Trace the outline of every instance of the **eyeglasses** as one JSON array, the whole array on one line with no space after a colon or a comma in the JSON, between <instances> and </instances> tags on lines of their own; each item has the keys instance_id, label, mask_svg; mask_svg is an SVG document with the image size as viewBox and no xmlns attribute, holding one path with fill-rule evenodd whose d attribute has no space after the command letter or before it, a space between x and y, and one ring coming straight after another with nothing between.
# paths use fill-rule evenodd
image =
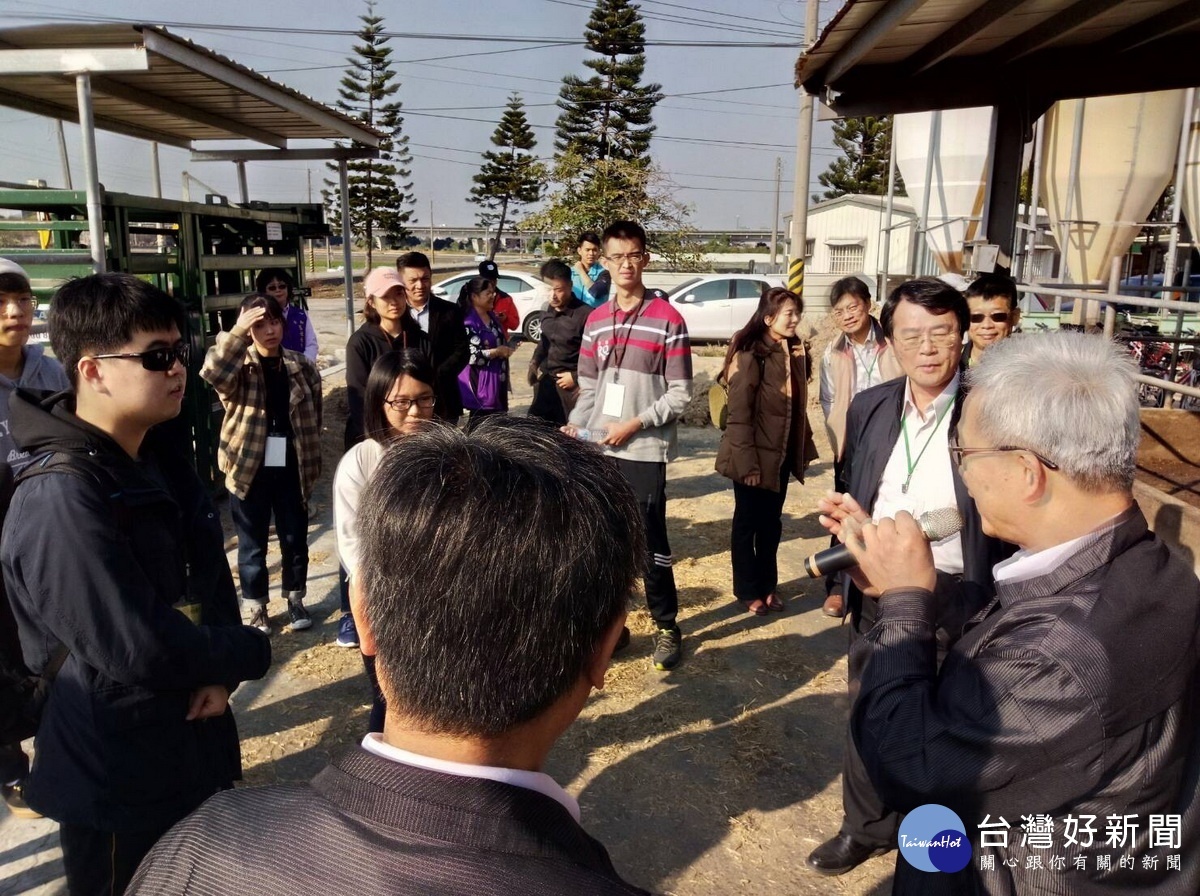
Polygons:
<instances>
[{"instance_id":1,"label":"eyeglasses","mask_svg":"<svg viewBox=\"0 0 1200 896\"><path fill-rule=\"evenodd\" d=\"M414 404L419 408L423 410L427 410L433 408L436 400L434 395L425 395L415 399L411 399L406 397L400 397L393 399L385 399L383 403L400 413L407 414Z\"/></svg>"},{"instance_id":2,"label":"eyeglasses","mask_svg":"<svg viewBox=\"0 0 1200 896\"><path fill-rule=\"evenodd\" d=\"M964 456L975 454L1018 452L1025 452L1037 458L1041 464L1050 470L1059 470L1058 465L1040 454L1030 449L1018 446L1004 446L981 448L961 447L958 443L958 434L956 430L949 435L948 442L949 451L953 462L961 471Z\"/></svg>"},{"instance_id":3,"label":"eyeglasses","mask_svg":"<svg viewBox=\"0 0 1200 896\"><path fill-rule=\"evenodd\" d=\"M993 322L999 324L1010 322L1010 312L992 312L987 314L979 313L974 313L970 314L969 319L972 324L979 324L985 321L985 319L989 319Z\"/></svg>"},{"instance_id":4,"label":"eyeglasses","mask_svg":"<svg viewBox=\"0 0 1200 896\"><path fill-rule=\"evenodd\" d=\"M919 348L927 338L934 347L948 347L961 341L961 337L957 329L942 327L917 333L910 333L894 336L893 341L904 349L911 350Z\"/></svg>"},{"instance_id":5,"label":"eyeglasses","mask_svg":"<svg viewBox=\"0 0 1200 896\"><path fill-rule=\"evenodd\" d=\"M186 368L189 362L191 350L188 343L180 340L172 346L150 349L142 352L132 353L115 353L92 355L93 359L138 359L145 370L155 372L165 372L170 370L177 360Z\"/></svg>"},{"instance_id":6,"label":"eyeglasses","mask_svg":"<svg viewBox=\"0 0 1200 896\"><path fill-rule=\"evenodd\" d=\"M606 260L621 266L626 261L636 264L641 262L648 258L649 253L645 252L635 252L622 254L605 256Z\"/></svg>"},{"instance_id":7,"label":"eyeglasses","mask_svg":"<svg viewBox=\"0 0 1200 896\"><path fill-rule=\"evenodd\" d=\"M862 312L863 308L861 304L857 303L851 306L842 308L836 307L832 308L830 313L834 318L841 319L847 318Z\"/></svg>"}]
</instances>

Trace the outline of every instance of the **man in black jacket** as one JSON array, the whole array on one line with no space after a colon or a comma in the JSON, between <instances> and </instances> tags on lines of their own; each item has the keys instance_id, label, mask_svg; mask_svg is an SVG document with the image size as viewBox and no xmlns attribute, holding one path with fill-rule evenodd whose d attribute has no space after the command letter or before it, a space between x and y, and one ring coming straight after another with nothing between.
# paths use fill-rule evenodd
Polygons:
<instances>
[{"instance_id":1,"label":"man in black jacket","mask_svg":"<svg viewBox=\"0 0 1200 896\"><path fill-rule=\"evenodd\" d=\"M528 414L561 425L565 424L579 394L577 372L583 330L592 309L573 296L569 266L559 259L551 259L541 267L540 276L549 289L549 308L540 318L541 336L529 365L529 382L536 390Z\"/></svg>"},{"instance_id":2,"label":"man in black jacket","mask_svg":"<svg viewBox=\"0 0 1200 896\"><path fill-rule=\"evenodd\" d=\"M904 845L896 867L894 894L1042 894L1192 896L1200 891L1200 741L1195 720L1200 688L1200 585L1191 565L1151 533L1131 494L1141 433L1134 364L1103 337L1065 332L1017 337L992 345L969 375L971 387L949 453L976 503L984 531L1022 548L994 569L994 588L952 579L935 570L929 548L908 514L871 522L844 498L822 500L825 517L846 524L845 542L860 563L855 578L878 595L878 619L873 631L853 648L852 659L865 669L851 725L870 778L890 805L909 813L902 829L919 841L951 828L966 836L965 849L939 837L939 849ZM936 627L941 604L983 602L939 665Z\"/></svg>"},{"instance_id":3,"label":"man in black jacket","mask_svg":"<svg viewBox=\"0 0 1200 896\"><path fill-rule=\"evenodd\" d=\"M462 414L463 406L457 377L469 361L469 345L462 312L456 304L439 298L432 293L432 270L428 257L422 253L414 251L402 255L397 259L396 266L406 290L409 312L426 336L425 348L435 368L436 379L435 394L435 416L450 423L456 423Z\"/></svg>"},{"instance_id":4,"label":"man in black jacket","mask_svg":"<svg viewBox=\"0 0 1200 896\"><path fill-rule=\"evenodd\" d=\"M639 505L611 458L529 418L495 417L484 422L469 436L444 425L400 440L382 460L361 499L358 518L360 559L354 598L362 649L373 656L388 709L383 734L371 734L306 784L240 790L216 796L164 838L141 867L130 893L145 896L250 892L270 896L506 894L642 894L620 879L605 850L579 823L579 804L541 769L554 743L579 714L593 688L602 687L612 651L623 630L627 599L645 552ZM481 538L514 504L530 496L520 539ZM320 844L280 860L280 844ZM466 554L449 546L472 544Z\"/></svg>"},{"instance_id":5,"label":"man in black jacket","mask_svg":"<svg viewBox=\"0 0 1200 896\"><path fill-rule=\"evenodd\" d=\"M177 301L131 275L105 274L73 280L54 295L49 312L51 343L76 390L52 396L18 392L12 399L12 426L17 443L31 453L30 471L48 470L19 483L5 522L0 559L28 667L38 673L63 646L69 651L54 681L37 736L37 751L25 791L29 806L58 822L69 894L122 894L139 861L164 831L214 793L232 786L241 773L238 736L227 698L240 682L261 677L270 665L270 642L262 633L242 625L218 516L198 477L178 452L163 448L150 428L178 416L185 386L188 345L180 336L184 315ZM71 461L52 470L62 454Z\"/></svg>"},{"instance_id":6,"label":"man in black jacket","mask_svg":"<svg viewBox=\"0 0 1200 896\"><path fill-rule=\"evenodd\" d=\"M916 279L897 286L881 309L880 322L905 376L865 390L855 397L848 412L843 468L849 493L874 517L890 517L902 509L916 516L926 511L956 506L964 523L961 532L934 544L934 556L940 570L964 580L990 584L992 565L1010 552L1003 544L983 534L973 502L948 458L947 438L961 408L960 367L962 336L968 325L968 306L960 293L937 279ZM846 873L869 858L895 848L900 816L877 795L847 732L842 784L844 817L839 834L822 844L809 857L806 864L820 874L835 875ZM850 647L873 627L878 605L847 581L845 587L850 619ZM853 649L847 675L851 704L857 696L862 670ZM965 621L967 606L950 606L940 624L948 630Z\"/></svg>"}]
</instances>

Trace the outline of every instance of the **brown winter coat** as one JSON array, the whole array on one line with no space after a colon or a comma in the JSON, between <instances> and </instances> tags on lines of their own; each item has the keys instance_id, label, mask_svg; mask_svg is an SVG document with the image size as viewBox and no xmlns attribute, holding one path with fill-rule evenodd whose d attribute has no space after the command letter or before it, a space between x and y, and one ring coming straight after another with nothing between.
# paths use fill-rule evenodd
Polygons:
<instances>
[{"instance_id":1,"label":"brown winter coat","mask_svg":"<svg viewBox=\"0 0 1200 896\"><path fill-rule=\"evenodd\" d=\"M793 340L778 343L758 342L749 350L737 352L730 361L725 377L728 385L728 422L717 454L716 471L736 482L744 483L746 477L757 472L761 476L760 487L774 491L780 491L780 473L788 446L787 440L794 407L799 416L800 430L792 460L793 475L802 482L805 469L817 454L807 416L807 383L810 366L803 343ZM798 401L794 401L793 390L799 390Z\"/></svg>"}]
</instances>

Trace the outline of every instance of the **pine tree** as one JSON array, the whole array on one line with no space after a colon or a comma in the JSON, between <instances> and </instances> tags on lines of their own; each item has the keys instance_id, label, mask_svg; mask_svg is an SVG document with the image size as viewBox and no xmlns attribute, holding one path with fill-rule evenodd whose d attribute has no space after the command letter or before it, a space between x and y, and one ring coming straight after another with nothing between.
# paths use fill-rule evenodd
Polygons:
<instances>
[{"instance_id":1,"label":"pine tree","mask_svg":"<svg viewBox=\"0 0 1200 896\"><path fill-rule=\"evenodd\" d=\"M563 111L558 118L555 148L558 153L572 152L587 160L611 158L630 161L646 159L654 129L652 115L655 106L662 97L659 84L640 85L645 66L644 45L645 28L637 5L625 0L598 0L585 29L586 47L599 58L586 59L583 64L597 74L585 80L573 75L565 76L557 104Z\"/></svg>"},{"instance_id":2,"label":"pine tree","mask_svg":"<svg viewBox=\"0 0 1200 896\"><path fill-rule=\"evenodd\" d=\"M380 158L354 161L348 164L350 227L354 239L365 244L369 270L377 235L396 243L409 235L407 224L413 220L413 197L410 176L411 157L407 148L408 139L402 133L401 104L392 99L401 86L392 67L390 40L384 34L383 17L375 15L375 2L368 0L366 14L359 17L364 26L356 34L359 43L353 46L354 56L346 58L348 64L340 83L337 109L386 135L379 145ZM335 182L327 180L323 195L331 213L331 222L336 229L341 227L340 195Z\"/></svg>"},{"instance_id":3,"label":"pine tree","mask_svg":"<svg viewBox=\"0 0 1200 896\"><path fill-rule=\"evenodd\" d=\"M833 140L844 155L833 161L825 172L818 176L819 183L827 188L821 199L832 199L848 193L855 194L884 195L887 191L887 171L890 153L892 128L892 117L843 118L833 124ZM903 195L903 185L897 171L896 194Z\"/></svg>"},{"instance_id":4,"label":"pine tree","mask_svg":"<svg viewBox=\"0 0 1200 896\"><path fill-rule=\"evenodd\" d=\"M480 205L479 224L486 228L496 227L493 239L487 258L492 259L501 244L502 235L510 214L520 207L536 202L540 198L546 173L544 167L530 151L536 146L535 136L526 118L521 98L514 93L509 99L506 110L491 138L492 144L501 150L483 152L484 162L479 173L472 178L475 184L469 195Z\"/></svg>"}]
</instances>

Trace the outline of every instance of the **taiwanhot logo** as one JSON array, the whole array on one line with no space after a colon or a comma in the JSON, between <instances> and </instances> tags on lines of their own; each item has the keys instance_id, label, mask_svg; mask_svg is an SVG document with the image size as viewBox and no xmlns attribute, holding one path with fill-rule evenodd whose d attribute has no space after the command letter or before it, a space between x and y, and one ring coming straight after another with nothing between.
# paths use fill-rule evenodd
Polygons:
<instances>
[{"instance_id":1,"label":"taiwanhot logo","mask_svg":"<svg viewBox=\"0 0 1200 896\"><path fill-rule=\"evenodd\" d=\"M963 823L956 813L946 807L936 804L927 804L918 807L907 814L901 824L898 836L898 846L903 857L912 866L923 871L953 873L961 870L971 861L972 848Z\"/></svg>"}]
</instances>

